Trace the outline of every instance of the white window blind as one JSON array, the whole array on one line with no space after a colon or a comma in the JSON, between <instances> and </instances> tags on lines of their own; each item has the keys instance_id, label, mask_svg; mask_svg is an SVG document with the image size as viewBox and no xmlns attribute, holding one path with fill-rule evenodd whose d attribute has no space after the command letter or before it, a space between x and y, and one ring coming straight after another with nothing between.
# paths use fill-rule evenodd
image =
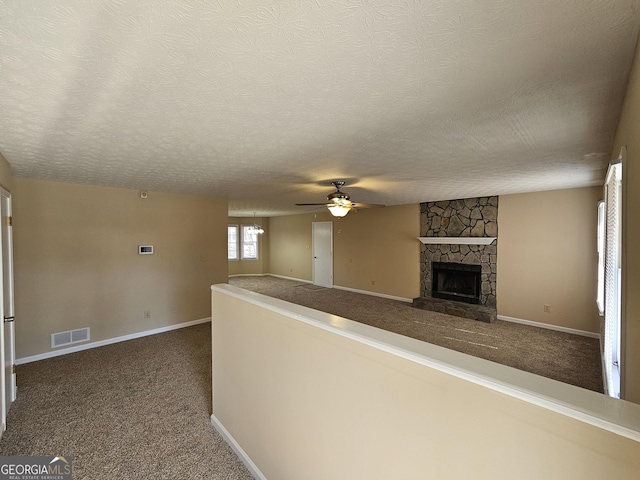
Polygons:
<instances>
[{"instance_id":1,"label":"white window blind","mask_svg":"<svg viewBox=\"0 0 640 480\"><path fill-rule=\"evenodd\" d=\"M610 165L605 184L605 193L606 229L605 233L604 286L605 319L604 332L604 361L606 381L606 393L610 396L619 398L620 394L620 319L621 281L621 250L622 164L618 162Z\"/></svg>"},{"instance_id":2,"label":"white window blind","mask_svg":"<svg viewBox=\"0 0 640 480\"><path fill-rule=\"evenodd\" d=\"M228 260L239 260L239 244L238 225L228 225Z\"/></svg>"},{"instance_id":3,"label":"white window blind","mask_svg":"<svg viewBox=\"0 0 640 480\"><path fill-rule=\"evenodd\" d=\"M258 235L255 230L253 225L242 225L242 242L241 259L258 259Z\"/></svg>"},{"instance_id":4,"label":"white window blind","mask_svg":"<svg viewBox=\"0 0 640 480\"><path fill-rule=\"evenodd\" d=\"M598 261L597 284L597 295L596 300L600 316L604 316L604 298L605 254L606 217L606 201L602 201L598 203L597 215L598 213L597 224L597 245Z\"/></svg>"}]
</instances>

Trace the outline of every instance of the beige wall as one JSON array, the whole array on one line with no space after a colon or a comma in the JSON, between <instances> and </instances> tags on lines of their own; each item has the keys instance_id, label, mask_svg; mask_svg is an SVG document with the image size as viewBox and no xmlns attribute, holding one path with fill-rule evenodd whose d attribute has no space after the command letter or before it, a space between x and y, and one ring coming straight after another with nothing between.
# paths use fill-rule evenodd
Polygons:
<instances>
[{"instance_id":1,"label":"beige wall","mask_svg":"<svg viewBox=\"0 0 640 480\"><path fill-rule=\"evenodd\" d=\"M311 250L312 240L311 223L315 221L330 221L331 217L327 212L275 217L270 218L270 231L268 232L270 245L270 273L310 281L312 280L312 265Z\"/></svg>"},{"instance_id":2,"label":"beige wall","mask_svg":"<svg viewBox=\"0 0 640 480\"><path fill-rule=\"evenodd\" d=\"M640 468L640 443L622 436L494 390L300 321L303 317L296 308L294 317L212 290L213 345L213 421L222 424L266 478L283 480L314 479L532 479L636 479ZM587 397L595 404L619 401L563 384L557 388ZM514 382L531 375L498 365ZM638 405L627 405L629 416L638 415ZM538 385L559 383L535 377ZM368 326L353 328L364 336ZM621 405L617 411L620 419L624 418Z\"/></svg>"},{"instance_id":3,"label":"beige wall","mask_svg":"<svg viewBox=\"0 0 640 480\"><path fill-rule=\"evenodd\" d=\"M597 220L597 204L602 196L602 187L585 188L499 196L499 213L497 290L498 314L510 317L591 332L599 333L600 318L595 301L597 280L597 257L596 242ZM550 313L544 313L543 305L550 305Z\"/></svg>"},{"instance_id":4,"label":"beige wall","mask_svg":"<svg viewBox=\"0 0 640 480\"><path fill-rule=\"evenodd\" d=\"M381 209L363 209L340 220L334 220L334 284L341 286L412 299L419 296L420 243L418 239L420 231L420 212L418 203L408 205L392 206Z\"/></svg>"},{"instance_id":5,"label":"beige wall","mask_svg":"<svg viewBox=\"0 0 640 480\"><path fill-rule=\"evenodd\" d=\"M271 273L312 281L312 222L333 221L334 267L334 285L411 299L419 296L419 205L413 204L374 209L365 209L350 213L344 218L338 219L325 212L310 214L270 218Z\"/></svg>"},{"instance_id":6,"label":"beige wall","mask_svg":"<svg viewBox=\"0 0 640 480\"><path fill-rule=\"evenodd\" d=\"M203 318L210 317L210 284L227 281L226 236L227 200L149 192L148 199L141 199L137 190L58 183L15 178L13 191L16 316L16 353L19 358L50 352L50 333L90 326L92 342ZM156 252L152 255L138 255L137 248L139 244L153 244ZM144 319L145 310L151 310L151 319Z\"/></svg>"},{"instance_id":7,"label":"beige wall","mask_svg":"<svg viewBox=\"0 0 640 480\"><path fill-rule=\"evenodd\" d=\"M258 260L231 260L228 262L229 266L229 275L256 275L269 273L270 268L269 255L270 257L269 238L269 218L254 217L229 217L228 223L237 225L241 228L242 225L252 225L256 223L260 224L266 232L259 236L258 249Z\"/></svg>"},{"instance_id":8,"label":"beige wall","mask_svg":"<svg viewBox=\"0 0 640 480\"><path fill-rule=\"evenodd\" d=\"M622 280L623 285L622 296L623 343L622 348L622 397L633 402L640 403L640 47L637 45L632 69L611 156L612 160L617 158L623 146L626 146L626 157L623 161L623 225L622 229L623 239Z\"/></svg>"}]
</instances>

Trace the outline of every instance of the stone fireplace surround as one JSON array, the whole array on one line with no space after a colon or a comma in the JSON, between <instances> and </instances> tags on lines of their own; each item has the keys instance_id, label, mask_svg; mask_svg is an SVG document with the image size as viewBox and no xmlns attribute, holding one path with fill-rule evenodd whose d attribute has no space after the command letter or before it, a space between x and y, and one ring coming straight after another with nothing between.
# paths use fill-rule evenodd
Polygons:
<instances>
[{"instance_id":1,"label":"stone fireplace surround","mask_svg":"<svg viewBox=\"0 0 640 480\"><path fill-rule=\"evenodd\" d=\"M492 240L486 237L497 237L498 231L497 221L498 205L498 196L421 203L420 235L427 243L421 245L420 264L421 287L420 296L412 301L415 307L491 323L496 317L497 238ZM482 266L480 301L478 305L468 304L456 301L433 298L431 294L432 288L432 262L449 262ZM442 237L442 243L431 243L437 241L432 237ZM477 243L488 241L492 242L483 246Z\"/></svg>"}]
</instances>

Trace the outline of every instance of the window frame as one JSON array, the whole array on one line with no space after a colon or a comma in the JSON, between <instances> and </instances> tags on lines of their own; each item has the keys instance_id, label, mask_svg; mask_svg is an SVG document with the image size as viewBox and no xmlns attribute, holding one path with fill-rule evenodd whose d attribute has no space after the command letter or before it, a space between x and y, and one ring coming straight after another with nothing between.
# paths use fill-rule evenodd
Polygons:
<instances>
[{"instance_id":1,"label":"window frame","mask_svg":"<svg viewBox=\"0 0 640 480\"><path fill-rule=\"evenodd\" d=\"M240 260L259 260L259 239L260 235L256 233L250 234L246 230L255 226L252 224L242 224L240 230L241 237L240 238ZM255 256L245 256L245 248L249 242L245 239L245 235L254 237L250 242L255 245Z\"/></svg>"},{"instance_id":2,"label":"window frame","mask_svg":"<svg viewBox=\"0 0 640 480\"><path fill-rule=\"evenodd\" d=\"M240 226L237 224L228 224L228 238L227 236L228 244L228 261L240 261ZM230 239L230 229L235 227L235 257L229 257L229 246L231 242Z\"/></svg>"},{"instance_id":3,"label":"window frame","mask_svg":"<svg viewBox=\"0 0 640 480\"><path fill-rule=\"evenodd\" d=\"M604 264L604 327L602 335L602 351L605 394L615 398L620 398L621 388L621 358L622 313L621 309L622 301L622 211L623 207L622 192L623 167L622 154L619 158L611 162L607 174L604 187L605 217Z\"/></svg>"},{"instance_id":4,"label":"window frame","mask_svg":"<svg viewBox=\"0 0 640 480\"><path fill-rule=\"evenodd\" d=\"M597 222L597 242L598 262L597 285L597 292L596 301L600 316L605 316L605 304L604 306L605 290L604 282L605 274L605 259L606 253L605 249L606 233L606 201L599 201L597 208L597 213L598 217Z\"/></svg>"}]
</instances>

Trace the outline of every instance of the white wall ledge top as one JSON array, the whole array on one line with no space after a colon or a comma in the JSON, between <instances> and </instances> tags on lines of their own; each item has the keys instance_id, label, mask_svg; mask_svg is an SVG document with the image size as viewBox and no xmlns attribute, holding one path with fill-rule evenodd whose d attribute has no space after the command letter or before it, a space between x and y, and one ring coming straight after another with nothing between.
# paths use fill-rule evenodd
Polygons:
<instances>
[{"instance_id":1,"label":"white wall ledge top","mask_svg":"<svg viewBox=\"0 0 640 480\"><path fill-rule=\"evenodd\" d=\"M417 237L423 244L454 244L477 245L490 245L498 237Z\"/></svg>"}]
</instances>

